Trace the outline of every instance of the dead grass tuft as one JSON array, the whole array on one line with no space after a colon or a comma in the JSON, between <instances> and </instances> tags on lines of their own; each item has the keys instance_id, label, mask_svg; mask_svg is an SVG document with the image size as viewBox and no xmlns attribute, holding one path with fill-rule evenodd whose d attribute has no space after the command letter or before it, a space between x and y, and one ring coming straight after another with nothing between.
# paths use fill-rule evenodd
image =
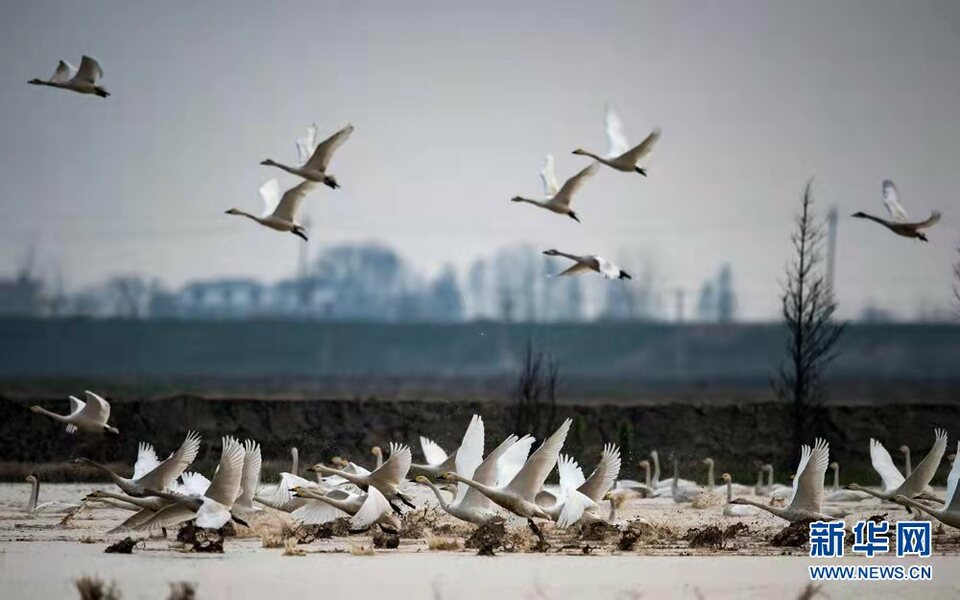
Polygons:
<instances>
[{"instance_id":1,"label":"dead grass tuft","mask_svg":"<svg viewBox=\"0 0 960 600\"><path fill-rule=\"evenodd\" d=\"M427 545L429 550L444 551L453 551L460 550L461 546L459 540L455 538L436 537L431 535L427 537Z\"/></svg>"}]
</instances>

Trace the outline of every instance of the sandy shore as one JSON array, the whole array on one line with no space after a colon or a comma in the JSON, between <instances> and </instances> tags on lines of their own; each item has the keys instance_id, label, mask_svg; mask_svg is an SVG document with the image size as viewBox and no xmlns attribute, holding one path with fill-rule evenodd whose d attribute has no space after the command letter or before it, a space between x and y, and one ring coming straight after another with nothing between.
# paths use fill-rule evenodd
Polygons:
<instances>
[{"instance_id":1,"label":"sandy shore","mask_svg":"<svg viewBox=\"0 0 960 600\"><path fill-rule=\"evenodd\" d=\"M477 557L472 550L430 551L425 538L402 540L397 550L377 550L373 556L354 556L349 549L370 544L369 534L320 540L298 546L305 556L283 556L283 548L263 548L259 537L227 538L224 554L204 555L181 552L170 539L148 538L129 555L104 554L104 547L125 535L104 533L126 514L116 509L88 511L61 525L62 515L28 516L21 510L29 492L26 484L1 484L0 489L0 598L60 599L77 597L72 583L78 576L93 575L116 583L125 598L165 598L171 582L186 581L197 584L198 598L265 598L272 594L321 593L325 596L468 599L517 598L794 598L808 582L806 549L772 548L767 541L783 524L770 515L736 519L722 517L718 505L699 510L667 500L632 500L617 514L618 521L642 517L664 532L660 539L646 541L630 552L618 552L612 542L585 542L572 532L547 531L551 549L546 553L501 553L494 557ZM960 534L949 528L934 537L935 557L929 560L888 558L874 559L873 564L931 564L933 582L826 583L822 590L832 598L858 597L868 594L876 598L955 598L960 591ZM721 549L693 549L681 538L688 528L715 524L724 526L742 521L749 529ZM97 485L44 485L40 501L76 501ZM893 519L906 515L901 511L875 505L861 507L846 521L887 511ZM447 531L454 522L446 517L437 523L449 538L469 530ZM828 564L866 564L869 559L845 558ZM521 522L509 523L522 536L530 536ZM426 504L429 497L419 492L418 500ZM589 556L582 551L589 544Z\"/></svg>"}]
</instances>

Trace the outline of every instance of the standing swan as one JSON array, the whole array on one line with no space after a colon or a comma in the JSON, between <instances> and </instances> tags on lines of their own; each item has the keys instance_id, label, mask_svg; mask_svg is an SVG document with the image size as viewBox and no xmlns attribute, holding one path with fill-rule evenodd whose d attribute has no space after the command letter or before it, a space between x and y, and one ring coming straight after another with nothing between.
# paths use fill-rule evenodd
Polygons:
<instances>
[{"instance_id":1,"label":"standing swan","mask_svg":"<svg viewBox=\"0 0 960 600\"><path fill-rule=\"evenodd\" d=\"M904 495L897 495L893 500L920 510L929 514L945 524L960 529L960 494L957 493L958 481L960 481L960 462L955 461L948 476L944 509L937 510L916 501ZM960 450L960 442L958 442L958 450Z\"/></svg>"},{"instance_id":2,"label":"standing swan","mask_svg":"<svg viewBox=\"0 0 960 600\"><path fill-rule=\"evenodd\" d=\"M824 500L827 502L858 502L872 496L862 491L840 489L839 466L838 462L831 462L829 467L833 472L833 481L830 493L825 496Z\"/></svg>"},{"instance_id":3,"label":"standing swan","mask_svg":"<svg viewBox=\"0 0 960 600\"><path fill-rule=\"evenodd\" d=\"M87 398L86 403L73 396L69 397L71 408L70 413L66 415L59 415L37 405L31 406L31 412L45 415L55 420L65 423L67 433L73 434L79 431L90 433L102 433L119 434L119 430L115 427L108 425L111 408L109 403L101 397L89 390L84 392Z\"/></svg>"},{"instance_id":4,"label":"standing swan","mask_svg":"<svg viewBox=\"0 0 960 600\"><path fill-rule=\"evenodd\" d=\"M912 473L912 469L911 452L909 446L905 445L901 445L899 451L904 455L904 459L905 463L904 470L905 477L909 477Z\"/></svg>"},{"instance_id":5,"label":"standing swan","mask_svg":"<svg viewBox=\"0 0 960 600\"><path fill-rule=\"evenodd\" d=\"M266 227L283 232L290 232L308 242L305 228L296 222L297 216L302 200L316 185L309 181L305 181L289 189L280 196L278 180L272 179L267 182L260 188L259 192L265 204L265 211L261 218L236 208L230 208L225 214L244 216Z\"/></svg>"},{"instance_id":6,"label":"standing swan","mask_svg":"<svg viewBox=\"0 0 960 600\"><path fill-rule=\"evenodd\" d=\"M38 505L40 483L37 476L30 474L24 480L31 485L31 490L26 509L27 513L34 514L45 513L54 514L71 513L79 509L81 505L56 501L47 502Z\"/></svg>"},{"instance_id":7,"label":"standing swan","mask_svg":"<svg viewBox=\"0 0 960 600\"><path fill-rule=\"evenodd\" d=\"M824 478L829 462L829 446L825 440L817 438L813 448L807 445L802 446L801 457L793 483L793 493L786 508L779 508L743 498L732 499L729 504L752 505L793 523L806 520L833 520L833 517L823 511L822 506L824 491Z\"/></svg>"},{"instance_id":8,"label":"standing swan","mask_svg":"<svg viewBox=\"0 0 960 600\"><path fill-rule=\"evenodd\" d=\"M563 186L558 188L554 167L553 157L548 155L541 175L544 191L544 200L529 199L521 196L515 196L510 200L514 202L523 202L531 204L558 214L563 214L580 223L577 215L570 207L573 194L581 187L585 179L595 174L597 167L595 163L583 169L566 181Z\"/></svg>"},{"instance_id":9,"label":"standing swan","mask_svg":"<svg viewBox=\"0 0 960 600\"><path fill-rule=\"evenodd\" d=\"M103 71L99 63L91 57L84 55L81 61L80 68L76 69L70 64L64 61L60 61L53 76L49 80L33 79L27 83L34 85L40 85L64 89L83 94L96 95L104 99L110 95L97 81L103 76Z\"/></svg>"},{"instance_id":10,"label":"standing swan","mask_svg":"<svg viewBox=\"0 0 960 600\"><path fill-rule=\"evenodd\" d=\"M590 271L598 272L605 279L632 279L631 275L616 265L601 257L596 255L589 255L579 256L562 252L555 249L551 249L543 252L544 255L551 256L560 256L575 261L575 264L554 277L577 275Z\"/></svg>"},{"instance_id":11,"label":"standing swan","mask_svg":"<svg viewBox=\"0 0 960 600\"><path fill-rule=\"evenodd\" d=\"M609 144L609 149L606 157L602 157L588 151L579 148L573 151L573 154L587 156L609 167L622 172L635 172L647 177L647 171L637 164L651 151L661 134L660 128L656 128L637 146L630 148L623 132L623 125L618 115L608 105L605 118L606 132Z\"/></svg>"},{"instance_id":12,"label":"standing swan","mask_svg":"<svg viewBox=\"0 0 960 600\"><path fill-rule=\"evenodd\" d=\"M259 164L267 166L274 166L311 182L322 183L333 189L340 188L336 178L326 172L333 154L350 136L354 129L353 125L347 125L324 141L313 148L311 156L299 167L293 167L276 162L271 159L265 159ZM298 150L303 161L305 152L315 143L316 130L314 125L314 130L308 130L307 138L298 140Z\"/></svg>"},{"instance_id":13,"label":"standing swan","mask_svg":"<svg viewBox=\"0 0 960 600\"><path fill-rule=\"evenodd\" d=\"M757 514L757 507L733 503L732 476L728 473L722 473L722 480L726 488L726 503L722 511L723 516L734 517L740 517L753 516Z\"/></svg>"},{"instance_id":14,"label":"standing swan","mask_svg":"<svg viewBox=\"0 0 960 600\"><path fill-rule=\"evenodd\" d=\"M862 212L853 213L852 217L863 218L879 223L894 233L903 237L912 238L927 242L928 238L920 230L931 227L940 221L941 215L940 211L933 211L930 217L924 221L911 223L906 221L907 214L899 201L896 187L891 180L884 180L882 190L884 204L890 216L889 220Z\"/></svg>"}]
</instances>

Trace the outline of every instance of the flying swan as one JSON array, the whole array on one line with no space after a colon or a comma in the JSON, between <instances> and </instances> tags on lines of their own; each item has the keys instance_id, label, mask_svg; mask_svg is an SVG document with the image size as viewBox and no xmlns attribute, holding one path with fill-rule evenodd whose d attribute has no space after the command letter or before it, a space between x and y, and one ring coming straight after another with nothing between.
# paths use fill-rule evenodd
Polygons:
<instances>
[{"instance_id":1,"label":"flying swan","mask_svg":"<svg viewBox=\"0 0 960 600\"><path fill-rule=\"evenodd\" d=\"M321 143L316 144L317 129L314 124L308 131L307 136L297 141L297 148L302 164L298 167L293 167L267 159L262 161L260 165L274 166L311 182L322 183L333 189L340 187L335 177L326 173L334 152L350 137L354 129L353 125L348 125L332 135Z\"/></svg>"},{"instance_id":2,"label":"flying swan","mask_svg":"<svg viewBox=\"0 0 960 600\"><path fill-rule=\"evenodd\" d=\"M551 249L543 252L544 255L551 256L559 256L573 260L575 264L554 276L556 277L577 275L591 271L599 273L605 279L632 279L631 275L616 265L598 255L586 255L580 256L562 252L555 249Z\"/></svg>"},{"instance_id":3,"label":"flying swan","mask_svg":"<svg viewBox=\"0 0 960 600\"><path fill-rule=\"evenodd\" d=\"M562 187L558 187L554 166L554 161L552 155L548 155L541 176L545 198L541 200L531 199L520 196L513 197L510 201L528 203L558 214L566 215L578 222L580 221L577 215L570 207L572 196L582 185L585 180L597 172L597 167L595 163L583 169L566 181Z\"/></svg>"},{"instance_id":4,"label":"flying swan","mask_svg":"<svg viewBox=\"0 0 960 600\"><path fill-rule=\"evenodd\" d=\"M272 178L260 188L259 192L265 206L265 210L262 216L258 217L242 210L235 208L228 209L225 214L244 216L266 227L283 232L290 232L308 242L305 228L296 222L298 212L303 199L316 185L310 181L305 181L289 189L281 197L278 181Z\"/></svg>"},{"instance_id":5,"label":"flying swan","mask_svg":"<svg viewBox=\"0 0 960 600\"><path fill-rule=\"evenodd\" d=\"M623 123L614 110L608 106L606 111L605 120L606 131L609 147L607 155L603 157L589 151L579 148L573 151L573 154L587 156L609 167L622 172L636 172L646 177L647 171L637 164L651 151L661 134L660 128L656 128L637 146L630 148L623 131Z\"/></svg>"},{"instance_id":6,"label":"flying swan","mask_svg":"<svg viewBox=\"0 0 960 600\"><path fill-rule=\"evenodd\" d=\"M882 185L882 195L884 204L891 219L886 219L862 212L856 212L852 216L858 218L864 218L879 223L894 233L903 237L912 238L927 242L928 238L921 230L931 227L941 220L941 212L934 210L928 219L918 222L907 222L907 213L900 203L897 188L891 180L885 180Z\"/></svg>"},{"instance_id":7,"label":"flying swan","mask_svg":"<svg viewBox=\"0 0 960 600\"><path fill-rule=\"evenodd\" d=\"M103 71L99 63L91 57L84 55L81 60L79 69L64 61L60 61L52 77L48 80L42 80L38 78L31 79L28 83L34 85L40 85L63 89L83 94L96 95L106 99L110 94L97 82L103 75Z\"/></svg>"},{"instance_id":8,"label":"flying swan","mask_svg":"<svg viewBox=\"0 0 960 600\"><path fill-rule=\"evenodd\" d=\"M69 397L71 408L69 414L65 415L56 414L38 405L31 406L31 412L45 415L55 420L65 423L67 433L73 434L79 431L90 433L102 433L119 434L119 429L108 424L111 408L109 403L98 395L88 390L85 394L87 398L86 403L73 396Z\"/></svg>"}]
</instances>

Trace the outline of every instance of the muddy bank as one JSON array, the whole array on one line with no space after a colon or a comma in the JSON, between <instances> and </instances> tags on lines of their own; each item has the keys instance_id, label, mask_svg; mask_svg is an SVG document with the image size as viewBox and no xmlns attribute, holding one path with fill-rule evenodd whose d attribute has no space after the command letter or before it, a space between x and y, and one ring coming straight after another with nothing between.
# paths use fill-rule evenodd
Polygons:
<instances>
[{"instance_id":1,"label":"muddy bank","mask_svg":"<svg viewBox=\"0 0 960 600\"><path fill-rule=\"evenodd\" d=\"M189 428L200 431L206 440L199 460L212 464L218 455L220 435L257 438L269 460L284 461L289 448L297 445L306 464L336 455L349 456L360 462L370 461L369 447L399 440L412 445L419 460L418 435L430 436L449 450L455 448L470 415L476 412L484 416L489 444L513 431L513 419L506 404L472 402L344 400L223 400L184 395L162 399L131 401L113 397L112 422L121 430L120 438L68 436L58 423L28 410L35 401L61 413L67 410L67 400L52 398L31 400L0 398L0 462L62 464L79 455L131 464L139 440L153 441L161 455L172 451ZM785 479L797 460L789 444L790 421L787 405L760 402L739 405L677 404L634 406L604 405L563 405L558 408L556 418L579 417L566 449L591 465L603 441L615 441L624 446L626 474L637 474L636 461L654 447L665 457L676 451L685 474L698 475L702 469L696 461L712 455L720 470L728 470L748 481L755 461L768 461L778 465L778 479ZM830 440L832 454L844 467L845 479L871 472L867 450L870 437L882 440L892 450L905 442L921 455L931 444L933 427L944 427L954 434L960 431L960 404L913 404L909 406L834 405L823 408L817 432ZM67 478L82 476L82 472L68 471Z\"/></svg>"}]
</instances>

